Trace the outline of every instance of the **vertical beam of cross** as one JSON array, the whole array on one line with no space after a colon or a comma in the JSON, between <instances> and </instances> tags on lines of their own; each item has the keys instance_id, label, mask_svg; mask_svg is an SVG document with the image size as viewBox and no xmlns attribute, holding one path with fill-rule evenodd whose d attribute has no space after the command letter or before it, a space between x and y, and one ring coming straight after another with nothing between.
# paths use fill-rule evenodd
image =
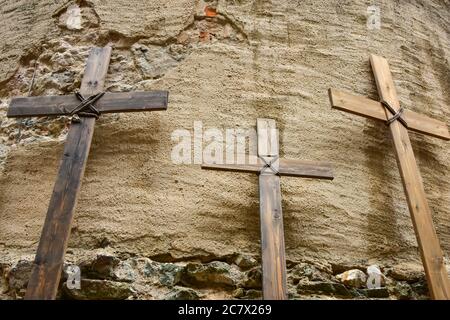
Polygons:
<instances>
[{"instance_id":1,"label":"vertical beam of cross","mask_svg":"<svg viewBox=\"0 0 450 320\"><path fill-rule=\"evenodd\" d=\"M398 165L407 199L408 205L420 250L421 255L429 286L431 296L435 299L450 299L450 289L448 276L438 238L435 231L432 218L431 213L425 193L422 178L419 169L417 165L407 129L398 121L394 121L388 126L392 137ZM400 108L400 104L387 60L381 57L372 55L370 59L380 98L388 103L398 112Z\"/></svg>"},{"instance_id":2,"label":"vertical beam of cross","mask_svg":"<svg viewBox=\"0 0 450 320\"><path fill-rule=\"evenodd\" d=\"M95 122L95 117L81 117L80 122L71 124L68 134L57 178L51 198L48 210L27 289L25 299L37 299L41 300L52 299L56 297L70 232L71 224L91 144ZM83 79L81 84L80 93L87 96L98 93L103 90L111 53L111 47L93 49L90 54Z\"/></svg>"},{"instance_id":3,"label":"vertical beam of cross","mask_svg":"<svg viewBox=\"0 0 450 320\"><path fill-rule=\"evenodd\" d=\"M276 174L279 168L279 141L275 121L271 119L257 119L257 126L258 148L257 150L258 157L262 158L267 162L273 162L270 168L266 168L259 176L260 208L261 248L262 252L263 288L263 292L265 299L272 300L282 300L287 299L285 251L283 221L281 201L281 195L280 176Z\"/></svg>"}]
</instances>

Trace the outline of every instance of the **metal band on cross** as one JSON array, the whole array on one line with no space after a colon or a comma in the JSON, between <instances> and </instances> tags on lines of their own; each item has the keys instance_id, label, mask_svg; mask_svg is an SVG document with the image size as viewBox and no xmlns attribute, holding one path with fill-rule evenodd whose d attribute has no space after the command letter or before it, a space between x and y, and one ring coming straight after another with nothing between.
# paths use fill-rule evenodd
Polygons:
<instances>
[{"instance_id":1,"label":"metal band on cross","mask_svg":"<svg viewBox=\"0 0 450 320\"><path fill-rule=\"evenodd\" d=\"M260 174L263 174L268 167L274 174L279 176L280 175L279 171L275 168L274 169L273 165L279 158L279 156L277 155L266 155L262 156L258 156L264 163L264 165L260 172ZM273 158L269 161L268 161L264 158L268 157Z\"/></svg>"},{"instance_id":2,"label":"metal band on cross","mask_svg":"<svg viewBox=\"0 0 450 320\"><path fill-rule=\"evenodd\" d=\"M386 125L388 125L388 126L392 123L397 120L405 126L405 128L408 128L408 125L406 121L401 117L404 111L404 109L402 106L397 112L388 102L384 101L381 101L381 104L388 109L388 110L393 116L386 121Z\"/></svg>"},{"instance_id":3,"label":"metal band on cross","mask_svg":"<svg viewBox=\"0 0 450 320\"><path fill-rule=\"evenodd\" d=\"M79 91L75 91L75 96L82 102L73 109L70 113L73 122L78 122L80 121L79 117L94 117L98 119L101 113L97 109L95 106L95 102L99 100L106 92L101 92L97 94L90 96L86 99Z\"/></svg>"}]
</instances>

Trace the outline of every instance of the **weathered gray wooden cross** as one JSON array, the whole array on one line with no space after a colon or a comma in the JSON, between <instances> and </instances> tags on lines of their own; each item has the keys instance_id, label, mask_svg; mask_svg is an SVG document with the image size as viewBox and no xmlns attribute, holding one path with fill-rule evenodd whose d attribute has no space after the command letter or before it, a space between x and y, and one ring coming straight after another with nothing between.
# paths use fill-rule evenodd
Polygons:
<instances>
[{"instance_id":1,"label":"weathered gray wooden cross","mask_svg":"<svg viewBox=\"0 0 450 320\"><path fill-rule=\"evenodd\" d=\"M166 110L168 101L168 91L109 93L97 95L103 91L111 54L111 46L102 48L93 48L89 55L79 94L67 96L25 97L12 99L7 115L9 117L53 116L62 115L72 115L74 110L79 110L77 121L73 121L69 130L57 178L51 198L46 218L25 297L27 299L54 299L57 293L67 245L70 233L72 219L91 144L96 117L100 113ZM79 100L83 100L87 98L82 105Z\"/></svg>"},{"instance_id":2,"label":"weathered gray wooden cross","mask_svg":"<svg viewBox=\"0 0 450 320\"><path fill-rule=\"evenodd\" d=\"M262 249L263 291L264 299L271 300L287 299L286 278L286 269L284 235L281 200L280 176L290 176L333 180L333 172L331 164L323 162L315 162L279 159L279 144L275 121L270 119L257 119L257 152L258 158L248 164L203 164L201 168L206 169L247 172L259 174L260 212L261 243Z\"/></svg>"},{"instance_id":3,"label":"weathered gray wooden cross","mask_svg":"<svg viewBox=\"0 0 450 320\"><path fill-rule=\"evenodd\" d=\"M387 122L392 136L398 164L413 224L418 242L431 296L435 299L450 299L450 284L438 238L434 228L430 210L425 193L421 175L418 169L408 133L408 129L446 140L450 139L449 131L446 124L408 110L402 111L387 60L381 57L372 55L370 61L377 85L379 95L382 102L374 101L366 98L353 95L332 89L329 91L332 107L338 109L373 119Z\"/></svg>"}]
</instances>

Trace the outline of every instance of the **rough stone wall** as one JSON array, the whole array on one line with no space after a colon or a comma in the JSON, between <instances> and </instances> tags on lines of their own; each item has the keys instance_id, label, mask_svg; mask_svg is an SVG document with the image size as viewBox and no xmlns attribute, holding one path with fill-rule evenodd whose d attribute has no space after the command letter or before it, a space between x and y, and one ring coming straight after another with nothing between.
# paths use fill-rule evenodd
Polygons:
<instances>
[{"instance_id":1,"label":"rough stone wall","mask_svg":"<svg viewBox=\"0 0 450 320\"><path fill-rule=\"evenodd\" d=\"M67 118L6 119L6 110L12 96L69 94L79 87L89 47L111 44L114 48L107 81L107 91L170 89L169 108L166 112L103 115L98 121L72 229L67 261L82 265L84 292L60 292L66 298L204 298L259 297L261 288L259 267L260 245L257 178L251 174L202 171L199 165L176 165L171 162L172 132L177 129L192 130L194 121L202 121L204 128L252 128L258 117L274 118L280 130L281 155L286 158L334 161L337 178L332 182L282 177L283 208L289 276L289 289L291 298L365 297L422 298L427 296L418 250L389 136L385 125L330 109L327 91L331 86L376 99L376 88L368 60L370 52L388 58L403 106L449 123L450 1L339 1L185 0L151 1L129 0L56 1L44 0L0 0L0 139L0 290L0 298L21 297L43 224L69 123ZM450 150L447 142L412 133L411 137L444 253L448 257L450 250L450 186L449 182ZM373 294L340 282L336 275L350 269L364 270L371 264L378 264L386 276L386 291ZM382 30L368 30L366 10L372 3L381 6Z\"/></svg>"}]
</instances>

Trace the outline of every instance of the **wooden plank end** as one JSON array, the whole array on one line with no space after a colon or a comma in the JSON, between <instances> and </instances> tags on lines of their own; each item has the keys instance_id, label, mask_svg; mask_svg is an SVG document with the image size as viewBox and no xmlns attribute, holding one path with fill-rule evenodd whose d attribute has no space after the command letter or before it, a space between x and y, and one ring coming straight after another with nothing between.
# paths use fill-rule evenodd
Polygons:
<instances>
[{"instance_id":1,"label":"wooden plank end","mask_svg":"<svg viewBox=\"0 0 450 320\"><path fill-rule=\"evenodd\" d=\"M442 135L432 135L433 137L441 139L445 141L450 141L450 134L448 130L447 131L447 132Z\"/></svg>"},{"instance_id":2,"label":"wooden plank end","mask_svg":"<svg viewBox=\"0 0 450 320\"><path fill-rule=\"evenodd\" d=\"M450 139L450 135L447 124L444 122L442 122L443 127L445 130L445 131L441 136L437 137L443 139L441 140L449 141Z\"/></svg>"},{"instance_id":3,"label":"wooden plank end","mask_svg":"<svg viewBox=\"0 0 450 320\"><path fill-rule=\"evenodd\" d=\"M8 107L7 113L7 117L10 118L16 117L20 117L22 116L17 107L20 101L23 97L13 97Z\"/></svg>"},{"instance_id":4,"label":"wooden plank end","mask_svg":"<svg viewBox=\"0 0 450 320\"><path fill-rule=\"evenodd\" d=\"M167 110L169 101L169 91L162 91L165 93L165 97L164 110Z\"/></svg>"},{"instance_id":5,"label":"wooden plank end","mask_svg":"<svg viewBox=\"0 0 450 320\"><path fill-rule=\"evenodd\" d=\"M330 180L330 181L334 180L335 176L334 172L334 168L332 164L327 164L326 167L327 170L321 178L325 180Z\"/></svg>"},{"instance_id":6,"label":"wooden plank end","mask_svg":"<svg viewBox=\"0 0 450 320\"><path fill-rule=\"evenodd\" d=\"M336 107L334 101L335 93L335 89L330 88L329 87L328 92L330 103L333 109L334 108Z\"/></svg>"},{"instance_id":7,"label":"wooden plank end","mask_svg":"<svg viewBox=\"0 0 450 320\"><path fill-rule=\"evenodd\" d=\"M372 64L378 62L387 62L387 59L382 56L377 55L373 54L370 54L369 59L371 63Z\"/></svg>"}]
</instances>

